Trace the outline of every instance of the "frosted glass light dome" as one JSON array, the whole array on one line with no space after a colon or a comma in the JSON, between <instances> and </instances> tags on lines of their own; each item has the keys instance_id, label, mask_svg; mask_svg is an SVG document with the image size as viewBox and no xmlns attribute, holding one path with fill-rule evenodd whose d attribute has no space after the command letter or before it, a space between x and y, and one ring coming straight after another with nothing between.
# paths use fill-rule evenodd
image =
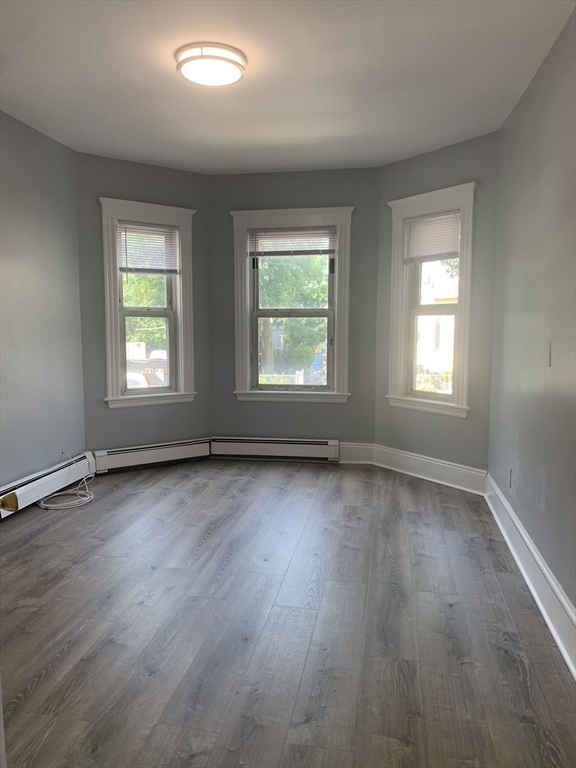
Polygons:
<instances>
[{"instance_id":1,"label":"frosted glass light dome","mask_svg":"<svg viewBox=\"0 0 576 768\"><path fill-rule=\"evenodd\" d=\"M242 52L232 47L214 43L193 43L182 47L175 54L177 69L186 79L198 84L208 86L220 86L229 85L243 79L246 67L246 58Z\"/></svg>"}]
</instances>

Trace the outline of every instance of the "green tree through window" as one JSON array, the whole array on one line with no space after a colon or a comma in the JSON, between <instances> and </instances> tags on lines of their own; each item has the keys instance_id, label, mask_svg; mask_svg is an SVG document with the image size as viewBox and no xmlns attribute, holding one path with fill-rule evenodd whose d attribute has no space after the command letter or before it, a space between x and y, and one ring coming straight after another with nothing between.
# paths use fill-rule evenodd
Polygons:
<instances>
[{"instance_id":1,"label":"green tree through window","mask_svg":"<svg viewBox=\"0 0 576 768\"><path fill-rule=\"evenodd\" d=\"M291 308L326 308L328 304L328 256L319 255L315 256L277 256L260 258L258 272L260 305L261 309L272 308L276 309ZM304 370L309 371L316 354L326 354L327 324L326 318L288 318L284 319L262 318L261 331L259 335L259 345L262 373L271 375L275 369L275 362L272 327L283 328L284 336L284 347L288 371Z\"/></svg>"},{"instance_id":2,"label":"green tree through window","mask_svg":"<svg viewBox=\"0 0 576 768\"><path fill-rule=\"evenodd\" d=\"M125 307L156 309L166 308L167 302L166 276L162 274L130 273L122 274L123 282L123 303ZM166 323L164 319L159 317L129 317L126 323L126 342L146 342L150 348L167 349L167 340Z\"/></svg>"}]
</instances>

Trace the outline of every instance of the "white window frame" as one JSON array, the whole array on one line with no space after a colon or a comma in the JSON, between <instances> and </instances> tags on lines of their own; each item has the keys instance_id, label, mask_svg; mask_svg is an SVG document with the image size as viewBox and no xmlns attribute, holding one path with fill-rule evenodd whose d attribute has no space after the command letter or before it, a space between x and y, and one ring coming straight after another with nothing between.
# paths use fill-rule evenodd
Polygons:
<instances>
[{"instance_id":1,"label":"white window frame","mask_svg":"<svg viewBox=\"0 0 576 768\"><path fill-rule=\"evenodd\" d=\"M111 409L120 408L191 402L195 399L194 379L193 322L192 245L192 218L196 210L100 197L103 221L106 317L107 393L105 400ZM171 359L171 370L175 376L174 384L168 388L135 394L133 390L126 391L124 384L125 374L125 354L124 333L122 319L124 314L138 314L120 306L119 276L116 242L117 221L126 221L150 225L178 227L179 236L179 251L180 259L179 274L170 279L170 289L174 319L175 337L170 340Z\"/></svg>"},{"instance_id":2,"label":"white window frame","mask_svg":"<svg viewBox=\"0 0 576 768\"><path fill-rule=\"evenodd\" d=\"M353 207L231 211L234 225L235 295L236 385L234 393L239 401L311 402L322 403L345 403L348 399L349 315L350 236ZM334 281L333 366L333 380L330 388L321 391L305 390L285 390L254 388L252 378L252 367L250 362L252 342L252 271L249 253L249 232L253 229L300 229L309 227L336 227L336 247Z\"/></svg>"},{"instance_id":3,"label":"white window frame","mask_svg":"<svg viewBox=\"0 0 576 768\"><path fill-rule=\"evenodd\" d=\"M391 406L466 418L470 409L468 402L468 375L473 209L476 182L469 183L389 202L392 212L393 226L392 245L391 310L391 326L388 400ZM455 317L453 396L416 393L412 388L413 356L413 344L410 337L413 306L415 272L420 266L406 264L406 221L415 217L456 211L460 212L461 220L459 270L459 294Z\"/></svg>"}]
</instances>

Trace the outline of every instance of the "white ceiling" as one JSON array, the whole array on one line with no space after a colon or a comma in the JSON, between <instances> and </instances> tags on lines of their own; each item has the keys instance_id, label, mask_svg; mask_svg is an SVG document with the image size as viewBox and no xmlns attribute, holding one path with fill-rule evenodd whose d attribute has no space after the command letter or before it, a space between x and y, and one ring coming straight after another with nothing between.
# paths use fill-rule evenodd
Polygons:
<instances>
[{"instance_id":1,"label":"white ceiling","mask_svg":"<svg viewBox=\"0 0 576 768\"><path fill-rule=\"evenodd\" d=\"M540 65L574 8L573 0L337 0L3 0L0 72L2 110L76 150L210 173L337 168L380 165L496 130L501 126ZM249 58L245 81L229 87L211 89L189 83L176 73L173 53L182 44L204 40L221 42L240 48Z\"/></svg>"}]
</instances>

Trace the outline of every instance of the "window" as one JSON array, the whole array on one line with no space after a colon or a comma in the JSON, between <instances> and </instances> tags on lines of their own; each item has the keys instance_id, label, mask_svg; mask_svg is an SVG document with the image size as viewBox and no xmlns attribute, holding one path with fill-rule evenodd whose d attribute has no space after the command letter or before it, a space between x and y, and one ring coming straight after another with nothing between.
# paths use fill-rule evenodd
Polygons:
<instances>
[{"instance_id":1,"label":"window","mask_svg":"<svg viewBox=\"0 0 576 768\"><path fill-rule=\"evenodd\" d=\"M233 212L235 236L236 322L236 395L239 400L264 400L330 402L346 402L348 395L348 295L350 224L353 208L301 209Z\"/></svg>"},{"instance_id":2,"label":"window","mask_svg":"<svg viewBox=\"0 0 576 768\"><path fill-rule=\"evenodd\" d=\"M392 283L392 300L389 403L393 406L428 411L465 418L469 410L467 401L468 349L472 219L474 183L470 183L389 203L393 210Z\"/></svg>"},{"instance_id":3,"label":"window","mask_svg":"<svg viewBox=\"0 0 576 768\"><path fill-rule=\"evenodd\" d=\"M192 401L195 394L193 386L191 224L193 210L101 198L103 213L107 324L107 401L110 408Z\"/></svg>"}]
</instances>

